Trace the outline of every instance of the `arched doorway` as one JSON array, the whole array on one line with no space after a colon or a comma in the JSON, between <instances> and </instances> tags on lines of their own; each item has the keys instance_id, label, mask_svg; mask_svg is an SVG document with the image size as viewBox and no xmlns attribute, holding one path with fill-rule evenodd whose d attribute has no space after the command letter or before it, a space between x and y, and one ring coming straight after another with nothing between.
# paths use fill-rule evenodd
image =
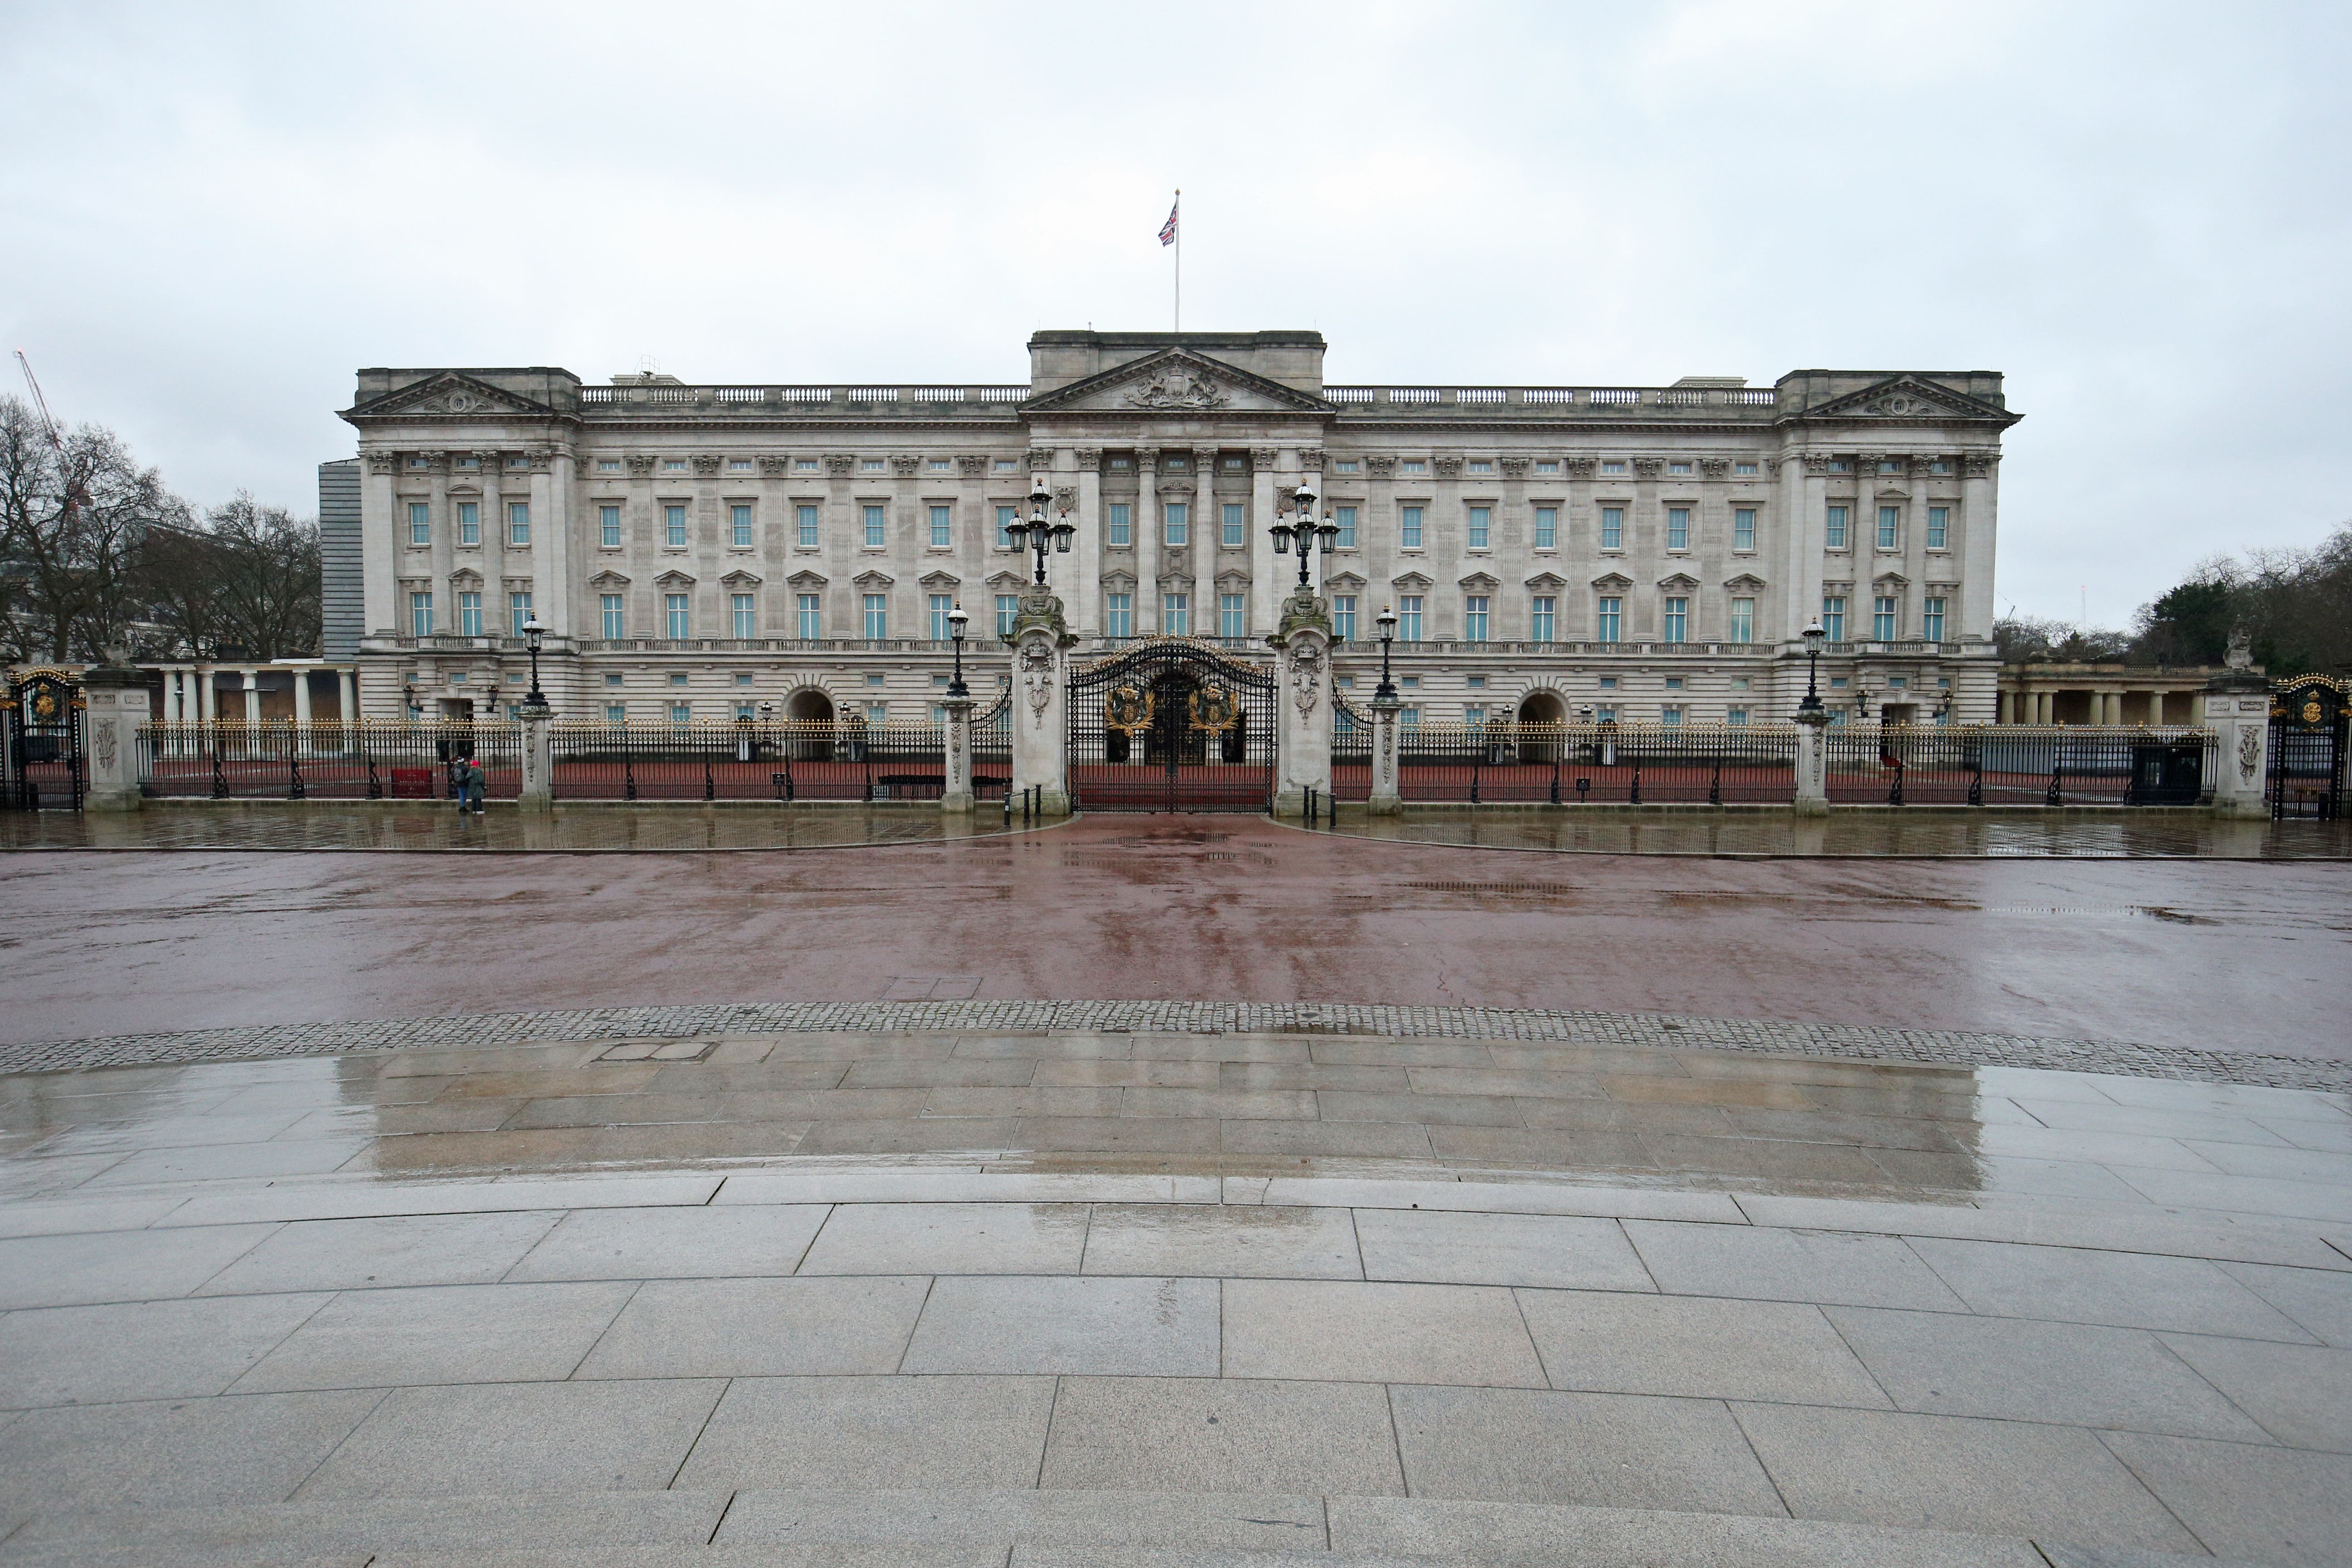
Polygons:
<instances>
[{"instance_id":1,"label":"arched doorway","mask_svg":"<svg viewBox=\"0 0 2352 1568\"><path fill-rule=\"evenodd\" d=\"M790 728L788 743L794 760L811 761L829 759L834 752L835 710L830 695L820 688L803 687L788 695L783 714Z\"/></svg>"},{"instance_id":2,"label":"arched doorway","mask_svg":"<svg viewBox=\"0 0 2352 1568\"><path fill-rule=\"evenodd\" d=\"M1271 673L1188 640L1164 639L1125 651L1076 675L1070 683L1067 741L1068 784L1074 805L1082 810L1260 812L1270 809L1275 773L1274 679Z\"/></svg>"},{"instance_id":3,"label":"arched doorway","mask_svg":"<svg viewBox=\"0 0 2352 1568\"><path fill-rule=\"evenodd\" d=\"M1565 701L1557 692L1538 689L1525 695L1517 712L1519 725L1517 753L1519 763L1549 764L1560 760L1561 735L1555 731L1568 721Z\"/></svg>"}]
</instances>

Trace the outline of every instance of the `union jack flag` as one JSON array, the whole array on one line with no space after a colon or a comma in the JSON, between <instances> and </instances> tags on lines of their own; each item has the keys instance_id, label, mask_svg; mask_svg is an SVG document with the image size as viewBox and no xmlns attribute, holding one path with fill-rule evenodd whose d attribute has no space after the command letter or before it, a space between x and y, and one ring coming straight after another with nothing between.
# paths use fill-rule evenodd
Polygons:
<instances>
[{"instance_id":1,"label":"union jack flag","mask_svg":"<svg viewBox=\"0 0 2352 1568\"><path fill-rule=\"evenodd\" d=\"M1171 206L1171 214L1160 232L1159 238L1163 247L1172 244L1177 237L1178 210L1179 204Z\"/></svg>"}]
</instances>

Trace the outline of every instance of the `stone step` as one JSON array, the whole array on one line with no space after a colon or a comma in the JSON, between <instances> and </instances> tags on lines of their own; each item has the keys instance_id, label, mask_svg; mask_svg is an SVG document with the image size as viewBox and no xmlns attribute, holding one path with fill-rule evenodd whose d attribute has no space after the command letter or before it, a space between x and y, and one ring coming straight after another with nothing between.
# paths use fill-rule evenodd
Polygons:
<instances>
[{"instance_id":1,"label":"stone step","mask_svg":"<svg viewBox=\"0 0 2352 1568\"><path fill-rule=\"evenodd\" d=\"M177 1568L2226 1568L2212 1559L1997 1536L1827 1521L1545 1504L1360 1497L937 1489L925 1491L593 1493L311 1500L285 1503L37 1514L0 1543L0 1568L131 1568L168 1562Z\"/></svg>"}]
</instances>

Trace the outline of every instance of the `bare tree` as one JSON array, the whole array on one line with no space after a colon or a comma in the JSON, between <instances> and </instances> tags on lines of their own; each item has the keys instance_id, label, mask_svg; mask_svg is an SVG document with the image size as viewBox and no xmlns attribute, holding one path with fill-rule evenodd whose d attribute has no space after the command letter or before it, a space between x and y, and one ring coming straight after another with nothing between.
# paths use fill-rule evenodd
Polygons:
<instances>
[{"instance_id":1,"label":"bare tree","mask_svg":"<svg viewBox=\"0 0 2352 1568\"><path fill-rule=\"evenodd\" d=\"M165 489L155 468L140 468L119 437L99 426L82 426L64 436L60 452L37 413L18 399L0 397L0 574L10 579L4 637L13 657L60 661L97 656L110 647L127 646L131 624L142 616L141 558L147 533L157 523L184 519L186 508Z\"/></svg>"},{"instance_id":2,"label":"bare tree","mask_svg":"<svg viewBox=\"0 0 2352 1568\"><path fill-rule=\"evenodd\" d=\"M321 641L321 552L317 521L295 519L285 508L257 504L249 493L240 489L231 500L209 510L206 518L215 584L213 609L222 639L244 647L251 658L316 657Z\"/></svg>"}]
</instances>

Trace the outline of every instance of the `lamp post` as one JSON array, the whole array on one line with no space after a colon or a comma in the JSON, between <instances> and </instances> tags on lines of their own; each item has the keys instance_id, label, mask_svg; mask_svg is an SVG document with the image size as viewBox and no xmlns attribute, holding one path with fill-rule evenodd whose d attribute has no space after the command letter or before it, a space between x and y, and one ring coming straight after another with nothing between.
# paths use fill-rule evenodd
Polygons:
<instances>
[{"instance_id":1,"label":"lamp post","mask_svg":"<svg viewBox=\"0 0 2352 1568\"><path fill-rule=\"evenodd\" d=\"M966 637L969 616L958 601L953 603L947 617L954 658L953 676L947 694L951 698L964 698L970 695L961 668L961 655Z\"/></svg>"},{"instance_id":2,"label":"lamp post","mask_svg":"<svg viewBox=\"0 0 2352 1568\"><path fill-rule=\"evenodd\" d=\"M1817 616L1809 624L1801 634L1806 645L1809 659L1808 690L1798 710L1800 713L1820 712L1823 709L1818 694L1818 659L1821 648L1826 640L1826 632Z\"/></svg>"},{"instance_id":3,"label":"lamp post","mask_svg":"<svg viewBox=\"0 0 2352 1568\"><path fill-rule=\"evenodd\" d=\"M1391 656L1398 617L1392 607L1384 605L1376 619L1382 657L1381 678L1375 694L1375 701L1392 702L1398 700L1398 693L1391 680Z\"/></svg>"},{"instance_id":4,"label":"lamp post","mask_svg":"<svg viewBox=\"0 0 2352 1568\"><path fill-rule=\"evenodd\" d=\"M1058 552L1069 552L1076 527L1066 520L1058 523L1048 522L1046 509L1054 500L1052 492L1039 477L1029 498L1033 510L1025 523L1018 524L1011 531L1025 531L1029 546L1035 555L1034 583L1041 587L1047 583L1045 558L1049 548Z\"/></svg>"},{"instance_id":5,"label":"lamp post","mask_svg":"<svg viewBox=\"0 0 2352 1568\"><path fill-rule=\"evenodd\" d=\"M1278 554L1289 554L1293 541L1297 542L1300 588L1310 587L1310 557L1318 538L1327 555L1334 546L1340 529L1327 516L1318 524L1313 509L1318 495L1310 482L1302 481L1295 492L1296 521L1286 522L1279 520L1268 529Z\"/></svg>"},{"instance_id":6,"label":"lamp post","mask_svg":"<svg viewBox=\"0 0 2352 1568\"><path fill-rule=\"evenodd\" d=\"M548 706L540 684L539 661L543 641L544 627L533 613L526 618L522 630L530 662L530 686L523 705L530 708L544 708Z\"/></svg>"}]
</instances>

